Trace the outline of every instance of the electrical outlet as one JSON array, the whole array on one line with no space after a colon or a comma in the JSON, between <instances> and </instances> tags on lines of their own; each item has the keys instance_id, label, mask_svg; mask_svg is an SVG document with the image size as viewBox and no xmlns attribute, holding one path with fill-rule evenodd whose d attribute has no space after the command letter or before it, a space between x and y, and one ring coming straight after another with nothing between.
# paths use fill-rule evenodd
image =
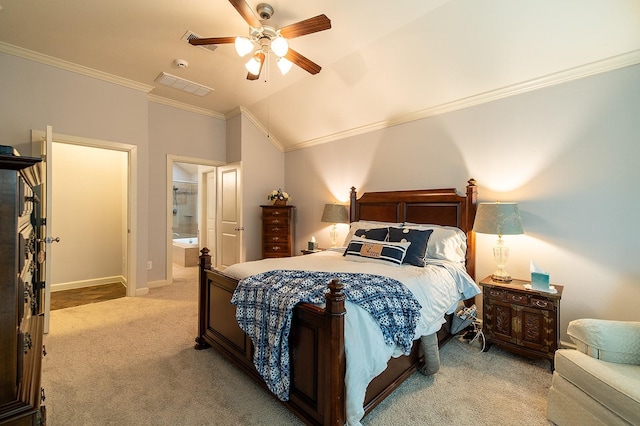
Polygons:
<instances>
[{"instance_id":1,"label":"electrical outlet","mask_svg":"<svg viewBox=\"0 0 640 426\"><path fill-rule=\"evenodd\" d=\"M148 261L147 264L147 269L150 270L152 269L152 261Z\"/></svg>"}]
</instances>

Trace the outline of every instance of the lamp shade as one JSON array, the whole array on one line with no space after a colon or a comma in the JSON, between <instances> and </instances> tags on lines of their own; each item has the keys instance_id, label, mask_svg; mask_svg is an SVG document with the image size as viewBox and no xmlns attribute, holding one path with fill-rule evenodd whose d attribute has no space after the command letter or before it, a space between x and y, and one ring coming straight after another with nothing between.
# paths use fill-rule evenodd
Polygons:
<instances>
[{"instance_id":1,"label":"lamp shade","mask_svg":"<svg viewBox=\"0 0 640 426\"><path fill-rule=\"evenodd\" d=\"M334 223L349 223L349 215L348 210L346 205L332 204L325 204L324 210L322 215L321 222Z\"/></svg>"},{"instance_id":2,"label":"lamp shade","mask_svg":"<svg viewBox=\"0 0 640 426\"><path fill-rule=\"evenodd\" d=\"M478 206L473 227L473 231L486 234L503 235L515 235L524 233L517 203L505 203L497 202L495 203L480 203Z\"/></svg>"},{"instance_id":3,"label":"lamp shade","mask_svg":"<svg viewBox=\"0 0 640 426\"><path fill-rule=\"evenodd\" d=\"M243 57L252 51L254 46L252 42L248 38L244 37L237 37L235 40L235 49L239 56Z\"/></svg>"}]
</instances>

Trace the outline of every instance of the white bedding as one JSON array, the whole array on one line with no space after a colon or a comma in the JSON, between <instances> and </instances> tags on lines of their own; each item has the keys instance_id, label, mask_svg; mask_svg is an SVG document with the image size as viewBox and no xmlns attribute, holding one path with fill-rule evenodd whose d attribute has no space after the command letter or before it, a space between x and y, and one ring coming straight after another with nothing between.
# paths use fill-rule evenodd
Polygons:
<instances>
[{"instance_id":1,"label":"white bedding","mask_svg":"<svg viewBox=\"0 0 640 426\"><path fill-rule=\"evenodd\" d=\"M420 319L416 328L415 339L437 332L444 321L443 314L453 312L456 308L459 300L475 296L480 290L473 280L459 264L443 261L433 261L423 268L409 265L395 266L378 263L354 262L343 257L344 248L337 248L309 255L275 259L267 259L236 264L224 270L225 275L238 279L276 269L340 272L360 272L385 276L399 281L406 285L422 306ZM346 390L347 425L359 425L364 413L363 405L366 389L370 381L384 370L390 358L402 355L401 347L390 347L385 344L380 327L369 313L358 306L347 301L345 318Z\"/></svg>"}]
</instances>

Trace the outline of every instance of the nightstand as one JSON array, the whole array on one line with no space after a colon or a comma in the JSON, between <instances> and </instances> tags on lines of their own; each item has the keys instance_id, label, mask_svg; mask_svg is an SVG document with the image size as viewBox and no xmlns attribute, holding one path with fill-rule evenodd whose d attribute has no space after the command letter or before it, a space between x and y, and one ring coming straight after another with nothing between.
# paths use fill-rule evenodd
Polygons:
<instances>
[{"instance_id":1,"label":"nightstand","mask_svg":"<svg viewBox=\"0 0 640 426\"><path fill-rule=\"evenodd\" d=\"M311 254L323 251L326 249L318 249L312 250L304 249L300 251L303 253L301 254L306 255Z\"/></svg>"},{"instance_id":2,"label":"nightstand","mask_svg":"<svg viewBox=\"0 0 640 426\"><path fill-rule=\"evenodd\" d=\"M558 347L559 331L560 300L562 296L563 286L555 285L556 293L552 293L528 289L524 287L529 281L515 279L510 282L500 282L492 280L490 276L479 282L483 292L483 330L487 344L485 351L489 351L490 345L495 344L504 349L525 356L547 358L550 362L552 372L554 368L554 354Z\"/></svg>"}]
</instances>

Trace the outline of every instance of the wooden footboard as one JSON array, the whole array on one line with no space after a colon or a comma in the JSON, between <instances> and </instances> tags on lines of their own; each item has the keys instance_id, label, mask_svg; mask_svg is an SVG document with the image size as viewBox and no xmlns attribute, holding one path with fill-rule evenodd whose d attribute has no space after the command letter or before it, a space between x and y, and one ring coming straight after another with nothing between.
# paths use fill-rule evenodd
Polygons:
<instances>
[{"instance_id":1,"label":"wooden footboard","mask_svg":"<svg viewBox=\"0 0 640 426\"><path fill-rule=\"evenodd\" d=\"M306 303L298 304L294 309L290 334L291 384L289 401L281 401L291 411L307 423L318 425L343 425L345 421L345 388L344 381L345 369L344 332L345 297L340 284L335 280L329 284L325 309ZM235 306L229 303L238 282L211 269L209 250L204 248L200 257L199 328L195 348L202 349L212 346L228 359L247 373L268 391L264 382L253 365L253 346L250 339L238 326L235 316Z\"/></svg>"}]
</instances>

